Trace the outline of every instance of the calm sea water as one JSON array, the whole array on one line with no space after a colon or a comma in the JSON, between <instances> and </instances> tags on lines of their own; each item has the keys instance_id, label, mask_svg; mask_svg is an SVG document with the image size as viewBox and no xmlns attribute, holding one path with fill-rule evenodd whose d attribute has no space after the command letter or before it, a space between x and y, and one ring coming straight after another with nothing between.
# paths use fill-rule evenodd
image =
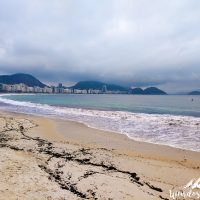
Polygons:
<instances>
[{"instance_id":1,"label":"calm sea water","mask_svg":"<svg viewBox=\"0 0 200 200\"><path fill-rule=\"evenodd\" d=\"M69 120L73 120L85 123L89 126L101 129L125 134L129 137L136 140L168 145L172 146L196 151L200 151L200 96L177 96L173 95L161 96L112 95L81 95L69 94L51 95L39 94L37 95L10 95L0 96L0 108L6 110L17 112L28 113L32 114L63 118Z\"/></svg>"}]
</instances>

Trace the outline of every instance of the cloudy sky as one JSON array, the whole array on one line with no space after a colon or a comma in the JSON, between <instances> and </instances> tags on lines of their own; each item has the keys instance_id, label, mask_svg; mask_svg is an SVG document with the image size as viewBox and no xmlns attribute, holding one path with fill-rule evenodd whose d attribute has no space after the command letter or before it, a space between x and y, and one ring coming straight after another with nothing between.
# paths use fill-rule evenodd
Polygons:
<instances>
[{"instance_id":1,"label":"cloudy sky","mask_svg":"<svg viewBox=\"0 0 200 200\"><path fill-rule=\"evenodd\" d=\"M20 72L33 74L45 83L53 83L62 82L68 85L81 80L99 80L109 82L118 83L128 86L157 86L170 92L186 91L200 88L200 0L0 0L0 74L10 74Z\"/></svg>"}]
</instances>

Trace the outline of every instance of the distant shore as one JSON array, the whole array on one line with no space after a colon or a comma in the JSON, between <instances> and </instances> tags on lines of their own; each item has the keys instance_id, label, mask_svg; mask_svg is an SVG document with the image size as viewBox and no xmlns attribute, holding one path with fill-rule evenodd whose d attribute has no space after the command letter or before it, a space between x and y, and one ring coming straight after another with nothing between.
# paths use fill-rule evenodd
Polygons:
<instances>
[{"instance_id":1,"label":"distant shore","mask_svg":"<svg viewBox=\"0 0 200 200\"><path fill-rule=\"evenodd\" d=\"M70 199L137 199L170 199L169 194L169 190L180 188L193 178L199 178L200 170L200 153L173 148L165 146L132 141L124 135L93 129L79 123L20 114L4 112L0 112L0 127L1 131L0 146L0 154L1 152L0 165L1 169L0 174L0 199Z\"/></svg>"}]
</instances>

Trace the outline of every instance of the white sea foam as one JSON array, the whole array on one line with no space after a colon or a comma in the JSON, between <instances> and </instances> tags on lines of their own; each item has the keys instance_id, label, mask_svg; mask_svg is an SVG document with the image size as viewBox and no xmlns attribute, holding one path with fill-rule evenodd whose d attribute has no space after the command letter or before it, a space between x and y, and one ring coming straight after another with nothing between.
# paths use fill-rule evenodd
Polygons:
<instances>
[{"instance_id":1,"label":"white sea foam","mask_svg":"<svg viewBox=\"0 0 200 200\"><path fill-rule=\"evenodd\" d=\"M167 145L196 151L200 151L200 118L188 116L179 116L169 115L151 114L137 113L118 111L107 111L93 110L77 108L71 108L51 106L46 104L38 104L29 102L25 102L10 100L0 96L1 109L5 109L11 111L24 113L28 113L37 115L41 115L64 118L69 120L73 120L84 123L89 126L100 129L107 130L120 133L125 134L130 138L140 141L144 141L154 143Z\"/></svg>"}]
</instances>

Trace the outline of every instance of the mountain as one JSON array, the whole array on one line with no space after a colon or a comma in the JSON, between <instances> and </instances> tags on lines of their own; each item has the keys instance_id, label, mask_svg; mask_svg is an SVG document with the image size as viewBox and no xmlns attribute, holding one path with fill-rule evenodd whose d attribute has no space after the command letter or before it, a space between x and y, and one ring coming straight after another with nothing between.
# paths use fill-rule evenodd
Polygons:
<instances>
[{"instance_id":1,"label":"mountain","mask_svg":"<svg viewBox=\"0 0 200 200\"><path fill-rule=\"evenodd\" d=\"M190 95L200 95L200 91L193 91L188 94Z\"/></svg>"},{"instance_id":2,"label":"mountain","mask_svg":"<svg viewBox=\"0 0 200 200\"><path fill-rule=\"evenodd\" d=\"M150 88L146 88L144 91L144 94L155 95L166 95L167 93L155 87L148 87Z\"/></svg>"},{"instance_id":3,"label":"mountain","mask_svg":"<svg viewBox=\"0 0 200 200\"><path fill-rule=\"evenodd\" d=\"M131 89L131 93L134 94L135 94L139 95L144 94L144 90L140 88L133 88L135 89Z\"/></svg>"},{"instance_id":4,"label":"mountain","mask_svg":"<svg viewBox=\"0 0 200 200\"><path fill-rule=\"evenodd\" d=\"M127 91L128 89L118 85L113 84L109 84L97 81L81 81L77 83L73 86L71 87L74 89L79 89L83 90L83 89L87 90L91 89L102 90L106 88L109 91Z\"/></svg>"},{"instance_id":5,"label":"mountain","mask_svg":"<svg viewBox=\"0 0 200 200\"><path fill-rule=\"evenodd\" d=\"M40 87L44 87L45 85L33 76L28 74L18 73L17 74L9 75L0 75L0 83L7 84L16 84L23 83L28 86L31 87L36 86Z\"/></svg>"},{"instance_id":6,"label":"mountain","mask_svg":"<svg viewBox=\"0 0 200 200\"><path fill-rule=\"evenodd\" d=\"M118 85L110 84L105 83L97 81L81 81L79 82L70 88L75 89L88 90L90 89L103 90L107 89L107 91L115 91L128 92L128 89L124 87ZM151 87L144 89L144 90L140 88L135 88L130 90L131 95L132 94L143 95L163 95L167 94L167 93L155 87Z\"/></svg>"},{"instance_id":7,"label":"mountain","mask_svg":"<svg viewBox=\"0 0 200 200\"><path fill-rule=\"evenodd\" d=\"M135 94L140 95L166 95L167 93L155 87L151 87L144 89L144 90L140 88L137 88L131 89L131 94L133 94L137 95Z\"/></svg>"}]
</instances>

